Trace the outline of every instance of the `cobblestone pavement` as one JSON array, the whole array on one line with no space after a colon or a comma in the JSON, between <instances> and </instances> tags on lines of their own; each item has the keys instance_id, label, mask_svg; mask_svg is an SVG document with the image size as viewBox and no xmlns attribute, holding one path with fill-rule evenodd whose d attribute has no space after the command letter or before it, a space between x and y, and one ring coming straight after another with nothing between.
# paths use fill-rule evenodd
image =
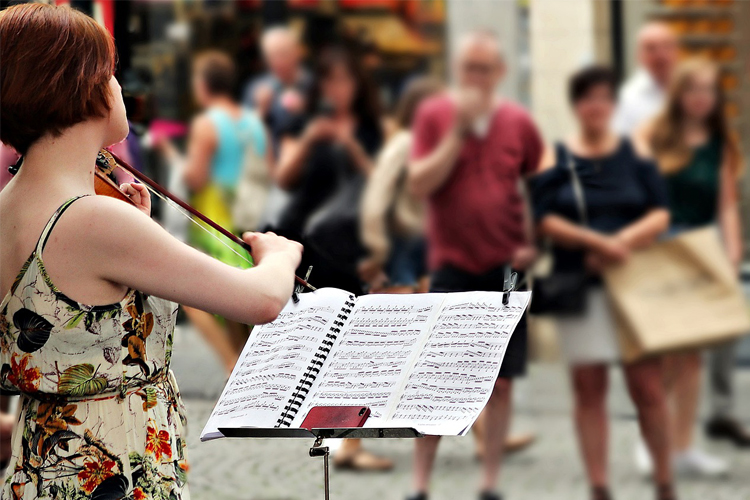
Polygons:
<instances>
[{"instance_id":1,"label":"cobblestone pavement","mask_svg":"<svg viewBox=\"0 0 750 500\"><path fill-rule=\"evenodd\" d=\"M174 368L186 402L189 415L189 446L191 495L196 500L292 500L323 499L321 458L308 458L308 448L312 443L306 440L259 440L223 439L201 444L198 437L223 384L223 374L200 339L192 331L181 331L175 343ZM517 391L514 431L534 431L539 439L534 446L508 459L502 477L502 488L508 500L588 500L582 467L577 452L570 415L570 399L565 371L560 364L533 365L530 374ZM370 440L365 443L368 449L394 459L396 466L394 472L379 474L360 474L333 470L331 477L331 500L395 500L403 498L410 488L410 465L413 443L408 440ZM611 473L614 493L619 500L652 500L651 486L636 473L633 461L637 430L632 406L627 397L619 370L613 370L611 402ZM473 439L466 438L444 438L440 448L435 470L432 499L437 500L473 499L480 470L473 457ZM731 476L720 480L681 480L678 484L681 500L750 500L750 450L740 451L726 444L705 443L701 438L701 445L732 462ZM750 370L742 370L739 375L739 413L750 426Z\"/></svg>"}]
</instances>

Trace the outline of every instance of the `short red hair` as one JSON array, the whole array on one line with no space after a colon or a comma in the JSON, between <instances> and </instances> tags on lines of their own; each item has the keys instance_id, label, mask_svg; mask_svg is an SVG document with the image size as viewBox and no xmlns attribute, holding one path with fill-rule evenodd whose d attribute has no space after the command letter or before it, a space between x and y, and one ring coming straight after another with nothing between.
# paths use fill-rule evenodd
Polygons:
<instances>
[{"instance_id":1,"label":"short red hair","mask_svg":"<svg viewBox=\"0 0 750 500\"><path fill-rule=\"evenodd\" d=\"M0 92L0 140L16 149L20 154L25 154L31 145L46 134L59 135L64 129L93 117L105 117L111 109L109 83L115 69L115 52L114 41L108 32L90 17L69 7L43 4L19 4L0 12Z\"/></svg>"}]
</instances>

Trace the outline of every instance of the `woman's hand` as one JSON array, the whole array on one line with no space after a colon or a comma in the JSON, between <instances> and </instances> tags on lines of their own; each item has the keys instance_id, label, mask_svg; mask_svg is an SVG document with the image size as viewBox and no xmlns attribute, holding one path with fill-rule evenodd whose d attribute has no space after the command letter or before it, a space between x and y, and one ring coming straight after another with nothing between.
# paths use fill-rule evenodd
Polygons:
<instances>
[{"instance_id":1,"label":"woman's hand","mask_svg":"<svg viewBox=\"0 0 750 500\"><path fill-rule=\"evenodd\" d=\"M630 249L624 240L615 236L606 236L602 235L599 240L592 253L599 255L606 263L620 263L626 261L630 253Z\"/></svg>"},{"instance_id":2,"label":"woman's hand","mask_svg":"<svg viewBox=\"0 0 750 500\"><path fill-rule=\"evenodd\" d=\"M625 262L629 256L630 250L626 243L620 238L596 233L596 239L595 243L589 246L584 255L584 264L587 271L592 274L599 275L609 266L619 264Z\"/></svg>"},{"instance_id":3,"label":"woman's hand","mask_svg":"<svg viewBox=\"0 0 750 500\"><path fill-rule=\"evenodd\" d=\"M357 269L360 279L369 285L371 291L376 292L384 289L388 282L388 278L383 269L383 263L376 259L371 257L369 257L359 262Z\"/></svg>"},{"instance_id":4,"label":"woman's hand","mask_svg":"<svg viewBox=\"0 0 750 500\"><path fill-rule=\"evenodd\" d=\"M120 185L121 192L122 190L139 210L148 216L150 216L151 208L151 202L150 193L145 185L138 183L124 183Z\"/></svg>"},{"instance_id":5,"label":"woman's hand","mask_svg":"<svg viewBox=\"0 0 750 500\"><path fill-rule=\"evenodd\" d=\"M736 273L739 274L743 260L744 254L742 243L737 239L724 238L725 242L725 248L731 264Z\"/></svg>"},{"instance_id":6,"label":"woman's hand","mask_svg":"<svg viewBox=\"0 0 750 500\"><path fill-rule=\"evenodd\" d=\"M294 270L300 265L303 250L303 246L299 243L277 235L272 232L263 233L253 232L248 232L243 234L243 239L251 248L251 254L256 265L260 265L264 262L273 258L277 258L286 259Z\"/></svg>"},{"instance_id":7,"label":"woman's hand","mask_svg":"<svg viewBox=\"0 0 750 500\"><path fill-rule=\"evenodd\" d=\"M309 142L314 142L322 140L334 139L337 134L337 128L334 122L330 118L324 117L319 117L312 120L305 129L303 138Z\"/></svg>"},{"instance_id":8,"label":"woman's hand","mask_svg":"<svg viewBox=\"0 0 750 500\"><path fill-rule=\"evenodd\" d=\"M535 245L526 245L519 247L514 253L511 262L511 267L516 270L523 271L530 267L538 257L538 251Z\"/></svg>"},{"instance_id":9,"label":"woman's hand","mask_svg":"<svg viewBox=\"0 0 750 500\"><path fill-rule=\"evenodd\" d=\"M352 127L347 124L341 124L336 127L335 136L336 141L343 145L348 147L356 144L356 140L353 127Z\"/></svg>"}]
</instances>

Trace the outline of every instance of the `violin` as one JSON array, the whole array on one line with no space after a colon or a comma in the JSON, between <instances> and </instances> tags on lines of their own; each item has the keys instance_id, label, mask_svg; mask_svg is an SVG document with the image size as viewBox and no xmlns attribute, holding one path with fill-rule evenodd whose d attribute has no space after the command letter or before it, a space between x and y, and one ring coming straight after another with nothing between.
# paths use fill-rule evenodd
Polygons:
<instances>
[{"instance_id":1,"label":"violin","mask_svg":"<svg viewBox=\"0 0 750 500\"><path fill-rule=\"evenodd\" d=\"M115 198L129 203L135 207L135 204L119 187L115 181L110 176L114 169L122 164L118 165L114 155L103 149L99 154L97 161L97 167L94 171L95 175L94 184L96 194Z\"/></svg>"},{"instance_id":2,"label":"violin","mask_svg":"<svg viewBox=\"0 0 750 500\"><path fill-rule=\"evenodd\" d=\"M118 184L110 177L116 168L121 168L160 196L173 202L186 211L246 250L250 253L250 246L239 237L233 233L212 220L173 194L109 151L103 149L99 153L95 170L95 194L112 197L126 202L135 206L134 202L120 189ZM317 289L305 280L295 275L295 279L298 285L313 291Z\"/></svg>"}]
</instances>

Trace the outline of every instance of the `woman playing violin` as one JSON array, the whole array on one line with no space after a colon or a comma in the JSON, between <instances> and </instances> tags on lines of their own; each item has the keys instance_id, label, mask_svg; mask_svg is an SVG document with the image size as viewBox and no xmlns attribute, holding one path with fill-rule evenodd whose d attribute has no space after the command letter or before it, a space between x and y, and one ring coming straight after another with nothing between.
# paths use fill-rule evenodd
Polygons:
<instances>
[{"instance_id":1,"label":"woman playing violin","mask_svg":"<svg viewBox=\"0 0 750 500\"><path fill-rule=\"evenodd\" d=\"M248 270L234 269L179 242L149 218L149 193L138 183L122 186L136 206L94 193L94 165L100 148L124 139L128 129L120 88L113 75L115 58L113 39L94 20L69 8L38 4L22 4L0 12L0 121L0 139L25 156L19 172L0 194L0 286L4 295L0 308L0 388L22 393L21 408L12 438L13 454L0 498L81 498L187 499L184 412L175 381L169 369L176 302L215 313L239 322L253 324L273 321L293 292L294 270L300 261L302 246L272 234L244 234L257 266Z\"/></svg>"}]
</instances>

